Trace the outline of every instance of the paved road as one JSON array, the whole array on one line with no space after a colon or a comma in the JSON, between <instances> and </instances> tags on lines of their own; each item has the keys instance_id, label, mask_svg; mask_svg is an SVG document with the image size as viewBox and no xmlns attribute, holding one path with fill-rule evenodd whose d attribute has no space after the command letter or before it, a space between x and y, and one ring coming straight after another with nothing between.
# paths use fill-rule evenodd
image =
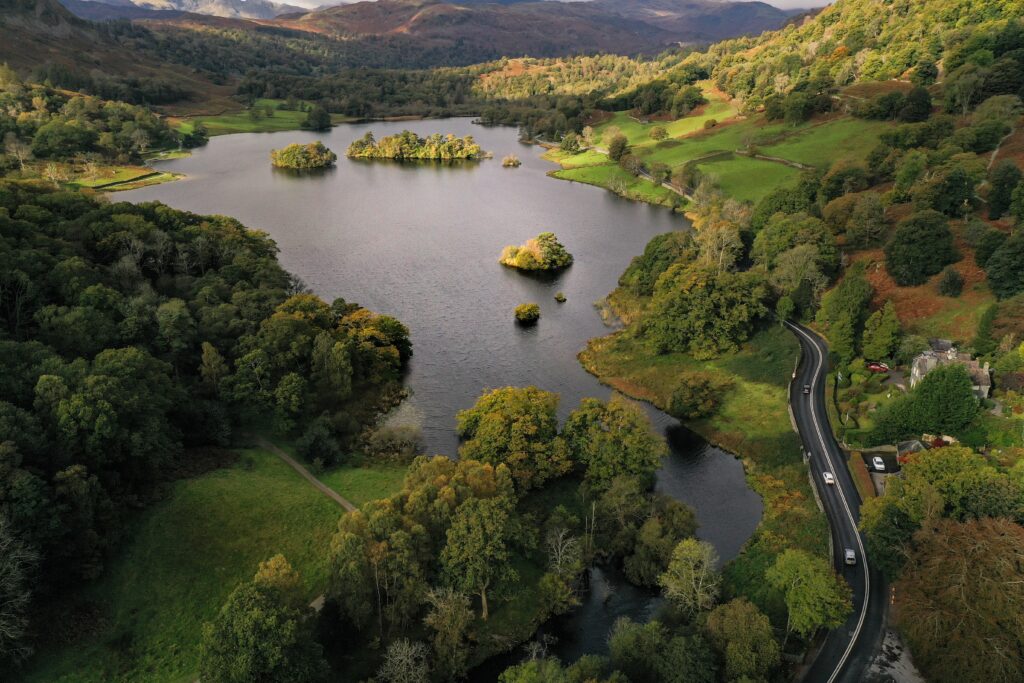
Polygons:
<instances>
[{"instance_id":1,"label":"paved road","mask_svg":"<svg viewBox=\"0 0 1024 683\"><path fill-rule=\"evenodd\" d=\"M805 451L810 454L809 467L828 519L833 539L833 558L836 568L853 588L853 612L843 625L829 632L823 646L804 678L805 683L858 683L865 678L866 671L878 649L884 632L887 588L879 571L870 567L870 559L865 556L863 541L857 529L861 500L845 462L845 457L835 441L829 426L825 403L826 376L828 371L828 347L822 339L802 326L787 323L787 327L798 337L802 351L802 358L791 388L790 402ZM844 562L844 552L848 547L857 553L857 565L848 567ZM827 470L835 477L835 485L825 485L822 475ZM802 393L805 386L810 386L810 394Z\"/></svg>"}]
</instances>

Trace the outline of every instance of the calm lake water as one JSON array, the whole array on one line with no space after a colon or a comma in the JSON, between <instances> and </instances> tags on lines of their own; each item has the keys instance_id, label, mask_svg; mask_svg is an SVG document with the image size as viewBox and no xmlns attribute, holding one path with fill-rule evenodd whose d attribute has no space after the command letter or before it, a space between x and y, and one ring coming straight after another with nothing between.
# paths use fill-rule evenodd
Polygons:
<instances>
[{"instance_id":1,"label":"calm lake water","mask_svg":"<svg viewBox=\"0 0 1024 683\"><path fill-rule=\"evenodd\" d=\"M654 235L689 226L684 218L665 209L619 199L603 189L547 178L552 165L538 158L542 150L519 143L514 128L483 128L463 119L342 125L327 133L295 132L218 136L189 158L160 162L159 169L188 175L185 180L114 195L114 199L136 202L159 200L173 207L206 214L226 214L269 233L280 246L280 262L326 300L340 296L401 320L410 328L415 351L406 384L413 394L398 417L421 425L428 453L456 454L455 415L489 388L532 385L561 394L562 418L585 397L607 398L611 393L580 366L575 356L591 338L609 333L592 304L615 288L620 273ZM723 561L733 558L758 524L762 509L760 498L747 487L739 460L707 444L662 412L646 407L656 428L666 433L672 452L659 473L658 488L695 507L700 527L697 535L715 545ZM639 619L652 613L655 597L600 573L584 606L555 626L560 641L552 650L567 660L603 649L608 627L622 613ZM450 165L352 161L342 156L349 143L371 129L378 138L407 128L423 135L435 132L473 135L495 159ZM518 244L542 231L553 231L576 259L572 267L555 277L530 277L497 264L503 246ZM294 142L321 141L341 156L336 168L303 177L271 168L268 152ZM543 313L537 327L520 328L513 321L512 308L523 302L538 302ZM499 159L513 152L524 162L519 169L503 169ZM559 290L568 298L562 305L552 299Z\"/></svg>"}]
</instances>

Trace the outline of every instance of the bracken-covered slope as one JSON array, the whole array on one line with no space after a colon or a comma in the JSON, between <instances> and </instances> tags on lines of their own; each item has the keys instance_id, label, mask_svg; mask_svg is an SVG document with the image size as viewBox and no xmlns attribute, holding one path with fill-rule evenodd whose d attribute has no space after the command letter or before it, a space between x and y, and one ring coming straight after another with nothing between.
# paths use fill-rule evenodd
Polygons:
<instances>
[{"instance_id":1,"label":"bracken-covered slope","mask_svg":"<svg viewBox=\"0 0 1024 683\"><path fill-rule=\"evenodd\" d=\"M64 66L86 74L93 72L121 78L172 82L188 94L188 99L207 102L208 106L229 105L233 87L213 83L193 69L164 63L148 55L127 49L110 35L104 27L78 18L56 0L0 0L0 61L24 73L30 73L41 66L49 64Z\"/></svg>"}]
</instances>

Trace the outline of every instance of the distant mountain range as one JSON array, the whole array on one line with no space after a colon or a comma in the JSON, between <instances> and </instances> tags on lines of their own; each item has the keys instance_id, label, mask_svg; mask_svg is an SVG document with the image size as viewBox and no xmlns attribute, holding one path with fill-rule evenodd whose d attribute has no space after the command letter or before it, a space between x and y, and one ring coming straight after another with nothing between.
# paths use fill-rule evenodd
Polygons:
<instances>
[{"instance_id":1,"label":"distant mountain range","mask_svg":"<svg viewBox=\"0 0 1024 683\"><path fill-rule=\"evenodd\" d=\"M60 1L79 17L95 21L125 18L132 19L167 17L169 13L193 13L221 17L257 19L271 19L282 14L307 12L307 8L263 0L66 0Z\"/></svg>"},{"instance_id":2,"label":"distant mountain range","mask_svg":"<svg viewBox=\"0 0 1024 683\"><path fill-rule=\"evenodd\" d=\"M290 28L347 39L370 38L376 40L396 39L401 43L415 42L418 48L438 51L463 49L470 61L506 55L548 56L603 51L622 53L654 52L679 43L705 42L745 34L755 34L781 26L792 14L762 2L732 2L716 0L592 0L588 2L565 2L532 0L378 0L333 5L314 10L262 0L60 0L79 17L97 21L119 19L172 21L183 13L278 23ZM194 24L198 17L190 16L187 21Z\"/></svg>"}]
</instances>

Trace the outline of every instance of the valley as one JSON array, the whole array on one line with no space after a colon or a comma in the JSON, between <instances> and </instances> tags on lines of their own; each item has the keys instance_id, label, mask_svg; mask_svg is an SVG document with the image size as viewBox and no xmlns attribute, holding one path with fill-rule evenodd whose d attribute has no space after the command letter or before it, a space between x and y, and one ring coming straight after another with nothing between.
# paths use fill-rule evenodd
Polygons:
<instances>
[{"instance_id":1,"label":"valley","mask_svg":"<svg viewBox=\"0 0 1024 683\"><path fill-rule=\"evenodd\" d=\"M1024 671L1020 548L1024 546L1024 278L1024 177L1018 152L1024 114L1024 14L1011 0L838 0L822 10L796 12L758 3L380 1L311 9L258 4L0 0L0 214L0 645L0 662L24 681L432 681L706 683L863 680L890 669L912 681L1015 682Z\"/></svg>"}]
</instances>

